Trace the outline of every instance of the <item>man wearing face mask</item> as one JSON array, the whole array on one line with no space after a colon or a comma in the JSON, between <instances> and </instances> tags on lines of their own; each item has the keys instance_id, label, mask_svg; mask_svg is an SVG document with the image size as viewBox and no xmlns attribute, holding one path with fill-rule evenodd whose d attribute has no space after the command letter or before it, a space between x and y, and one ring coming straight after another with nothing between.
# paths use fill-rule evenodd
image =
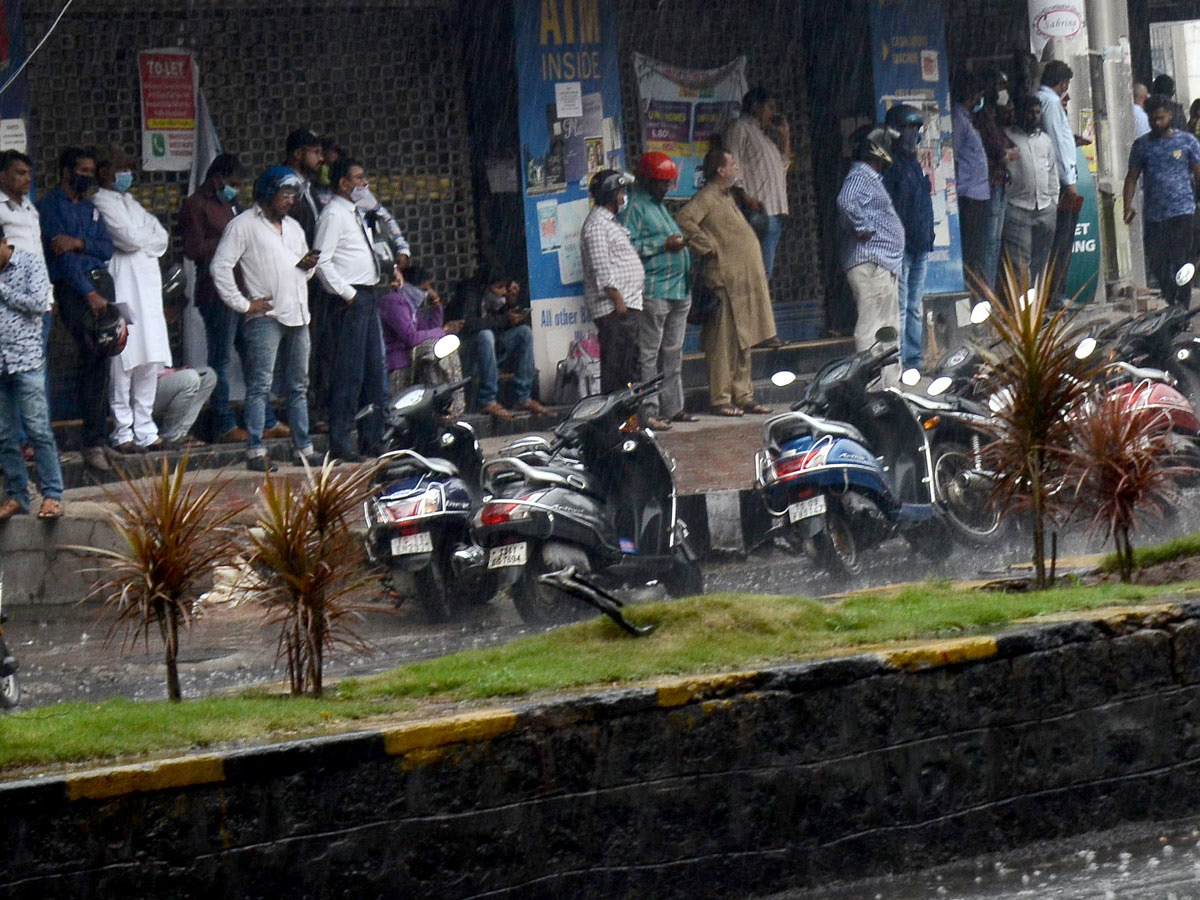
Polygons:
<instances>
[{"instance_id":1,"label":"man wearing face mask","mask_svg":"<svg viewBox=\"0 0 1200 900\"><path fill-rule=\"evenodd\" d=\"M984 258L991 193L987 159L982 140L972 118L983 108L983 89L978 79L963 73L951 85L954 103L952 114L953 141L964 276L969 287L973 276L982 280L986 277Z\"/></svg>"},{"instance_id":2,"label":"man wearing face mask","mask_svg":"<svg viewBox=\"0 0 1200 900\"><path fill-rule=\"evenodd\" d=\"M985 284L991 286L995 284L1001 246L1006 205L1006 188L1009 164L1016 159L1019 152L1008 138L1000 124L1000 117L1009 105L1008 79L1002 72L990 71L983 74L980 81L985 85L984 106L975 116L974 122L980 135L987 158L990 196L982 262L982 277Z\"/></svg>"},{"instance_id":3,"label":"man wearing face mask","mask_svg":"<svg viewBox=\"0 0 1200 900\"><path fill-rule=\"evenodd\" d=\"M127 344L122 352L111 360L109 403L116 424L110 440L119 452L132 453L161 448L162 442L152 415L159 373L172 363L162 299L162 279L158 260L169 246L169 237L161 222L128 193L133 183L133 159L120 148L112 148L98 160L99 189L93 199L113 242L114 252L109 265L117 296L131 313Z\"/></svg>"},{"instance_id":4,"label":"man wearing face mask","mask_svg":"<svg viewBox=\"0 0 1200 900\"><path fill-rule=\"evenodd\" d=\"M96 161L94 152L72 147L63 151L59 159L60 184L43 197L37 205L41 220L45 256L62 320L76 344L79 369L79 397L83 421L83 461L94 470L107 471L111 469L106 453L107 388L110 359L95 348L87 337L90 325L113 299L112 281L106 270L114 249L100 213L87 198L95 183Z\"/></svg>"},{"instance_id":5,"label":"man wearing face mask","mask_svg":"<svg viewBox=\"0 0 1200 900\"><path fill-rule=\"evenodd\" d=\"M361 461L360 448L374 455L381 441L385 375L381 328L377 307L383 273L375 255L364 218L357 205L368 187L362 164L343 155L331 167L330 180L335 193L317 221L316 244L320 254L316 274L335 304L331 313L334 341L329 382L330 452L335 458L353 462ZM373 404L374 411L359 423L359 441L355 442L354 429L357 410Z\"/></svg>"},{"instance_id":6,"label":"man wearing face mask","mask_svg":"<svg viewBox=\"0 0 1200 900\"><path fill-rule=\"evenodd\" d=\"M1003 245L1010 261L1020 275L1027 272L1030 284L1035 283L1043 272L1052 247L1056 227L1059 178L1055 153L1051 139L1042 128L1042 102L1037 94L1023 96L1016 106L1017 125L1007 130L1007 136L1019 151L1019 156L1008 164L1009 182L1007 186Z\"/></svg>"}]
</instances>

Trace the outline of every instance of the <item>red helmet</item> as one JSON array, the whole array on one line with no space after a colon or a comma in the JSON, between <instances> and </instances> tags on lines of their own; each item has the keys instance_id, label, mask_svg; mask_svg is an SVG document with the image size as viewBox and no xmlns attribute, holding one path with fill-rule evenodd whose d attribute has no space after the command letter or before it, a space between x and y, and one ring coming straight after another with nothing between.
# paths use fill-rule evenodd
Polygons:
<instances>
[{"instance_id":1,"label":"red helmet","mask_svg":"<svg viewBox=\"0 0 1200 900\"><path fill-rule=\"evenodd\" d=\"M661 152L647 152L641 157L638 167L638 174L653 180L670 181L678 178L678 169L671 157Z\"/></svg>"}]
</instances>

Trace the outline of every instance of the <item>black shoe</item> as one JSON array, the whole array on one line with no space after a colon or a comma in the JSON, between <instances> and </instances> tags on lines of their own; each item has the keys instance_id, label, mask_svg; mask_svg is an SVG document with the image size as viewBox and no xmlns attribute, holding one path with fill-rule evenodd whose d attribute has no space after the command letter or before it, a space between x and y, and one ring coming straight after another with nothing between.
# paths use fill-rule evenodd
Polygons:
<instances>
[{"instance_id":1,"label":"black shoe","mask_svg":"<svg viewBox=\"0 0 1200 900\"><path fill-rule=\"evenodd\" d=\"M277 471L277 466L271 462L267 456L247 457L246 464L246 468L251 471L255 471L265 473L271 473Z\"/></svg>"},{"instance_id":2,"label":"black shoe","mask_svg":"<svg viewBox=\"0 0 1200 900\"><path fill-rule=\"evenodd\" d=\"M331 454L331 458L337 463L354 464L365 462L365 458L360 454L353 452L338 454Z\"/></svg>"}]
</instances>

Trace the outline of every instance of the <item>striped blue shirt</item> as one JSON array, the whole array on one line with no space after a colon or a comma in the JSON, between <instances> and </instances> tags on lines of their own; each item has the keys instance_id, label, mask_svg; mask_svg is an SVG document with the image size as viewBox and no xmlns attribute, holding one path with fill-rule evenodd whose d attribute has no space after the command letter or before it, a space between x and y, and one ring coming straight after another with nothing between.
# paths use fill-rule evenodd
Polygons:
<instances>
[{"instance_id":1,"label":"striped blue shirt","mask_svg":"<svg viewBox=\"0 0 1200 900\"><path fill-rule=\"evenodd\" d=\"M865 263L874 263L894 274L899 274L905 245L904 229L883 183L882 176L866 163L861 161L854 163L848 173L838 196L839 222L843 232L843 248L841 263L844 271ZM859 241L855 233L871 231L871 237L865 241Z\"/></svg>"}]
</instances>

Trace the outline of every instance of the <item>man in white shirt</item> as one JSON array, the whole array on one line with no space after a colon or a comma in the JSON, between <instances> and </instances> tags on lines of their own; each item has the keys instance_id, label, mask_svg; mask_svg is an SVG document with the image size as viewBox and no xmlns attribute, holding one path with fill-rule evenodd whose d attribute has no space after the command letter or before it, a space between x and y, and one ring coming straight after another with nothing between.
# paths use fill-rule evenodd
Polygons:
<instances>
[{"instance_id":1,"label":"man in white shirt","mask_svg":"<svg viewBox=\"0 0 1200 900\"><path fill-rule=\"evenodd\" d=\"M248 366L245 417L248 439L247 468L256 471L273 471L261 436L277 355L282 351L286 360L284 379L293 445L301 458L312 461L313 449L308 432L307 392L309 352L307 283L317 262L318 253L310 251L301 226L288 215L302 187L299 177L287 166L271 166L255 181L254 206L239 215L226 227L210 265L210 275L222 301L245 317L243 332ZM238 266L246 292L237 286L233 267Z\"/></svg>"},{"instance_id":2,"label":"man in white shirt","mask_svg":"<svg viewBox=\"0 0 1200 900\"><path fill-rule=\"evenodd\" d=\"M1007 135L1021 154L1008 164L1007 206L1003 231L1003 246L1011 263L1020 272L1027 272L1031 284L1036 282L1042 275L1052 247L1056 228L1059 191L1059 173L1055 151L1051 139L1042 128L1042 104L1039 95L1024 95L1018 102L1015 114L1018 125L1005 130Z\"/></svg>"},{"instance_id":3,"label":"man in white shirt","mask_svg":"<svg viewBox=\"0 0 1200 900\"><path fill-rule=\"evenodd\" d=\"M368 453L375 453L382 438L382 409L385 398L385 372L382 352L383 344L377 304L381 273L363 216L356 205L368 187L362 165L348 157L340 157L331 168L330 179L334 194L318 219L315 242L320 254L316 274L334 302L332 323L333 357L318 362L330 368L329 416L331 456L349 462L362 461L354 435L356 412L370 405L375 410L360 422L359 442Z\"/></svg>"},{"instance_id":4,"label":"man in white shirt","mask_svg":"<svg viewBox=\"0 0 1200 900\"><path fill-rule=\"evenodd\" d=\"M1133 115L1135 127L1135 139L1149 132L1151 128L1145 105L1149 95L1148 90L1144 84L1136 83L1133 89Z\"/></svg>"}]
</instances>

